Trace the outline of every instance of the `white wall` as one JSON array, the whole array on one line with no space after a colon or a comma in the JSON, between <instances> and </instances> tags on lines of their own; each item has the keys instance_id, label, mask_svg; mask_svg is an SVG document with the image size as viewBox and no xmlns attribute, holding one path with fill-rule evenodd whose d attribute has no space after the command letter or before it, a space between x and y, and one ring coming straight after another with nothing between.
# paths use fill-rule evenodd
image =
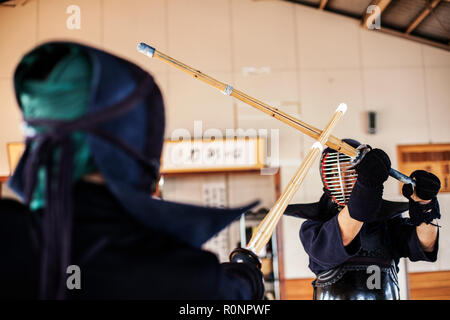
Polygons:
<instances>
[{"instance_id":1,"label":"white wall","mask_svg":"<svg viewBox=\"0 0 450 320\"><path fill-rule=\"evenodd\" d=\"M324 126L339 103L345 101L350 109L333 134L341 138L350 137L386 150L391 157L393 167L397 166L396 145L403 144L450 142L450 53L445 51L399 38L362 29L356 20L282 1L222 0L131 0L36 0L15 8L0 8L0 175L9 173L5 147L6 142L21 140L20 121L12 90L12 72L21 55L38 43L52 39L72 39L106 49L132 60L152 73L163 90L167 111L167 138L175 128L193 129L194 120L203 120L203 130L210 128L260 128L280 130L280 152L283 186L288 182L313 141L283 124L265 115L158 61L147 59L135 51L137 42L145 41L165 53L261 100L299 117L319 128ZM298 233L301 221L286 217L284 223L285 272L287 278L308 277L312 276L307 267L307 258L299 242ZM439 259L435 264L421 263L409 264L408 271L418 271L450 269L450 218L450 194L442 194L440 200L443 215ZM313 170L296 196L294 202L312 202L319 198L322 188L317 169ZM66 8L73 3L81 8L81 30L66 29ZM363 111L377 110L377 135L367 135L364 128ZM397 183L390 181L386 187L385 199L401 200ZM258 75L246 75L244 71L249 67L271 72Z\"/></svg>"}]
</instances>

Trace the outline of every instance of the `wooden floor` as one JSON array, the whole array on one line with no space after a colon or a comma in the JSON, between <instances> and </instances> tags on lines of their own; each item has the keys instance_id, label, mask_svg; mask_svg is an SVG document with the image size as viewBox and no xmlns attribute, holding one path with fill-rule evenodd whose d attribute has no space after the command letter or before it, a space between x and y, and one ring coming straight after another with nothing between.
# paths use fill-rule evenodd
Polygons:
<instances>
[{"instance_id":1,"label":"wooden floor","mask_svg":"<svg viewBox=\"0 0 450 320\"><path fill-rule=\"evenodd\" d=\"M440 271L437 272L409 273L410 300L450 300L450 271ZM311 283L313 278L309 279L291 279L285 280L285 299L290 300L312 300L313 290Z\"/></svg>"}]
</instances>

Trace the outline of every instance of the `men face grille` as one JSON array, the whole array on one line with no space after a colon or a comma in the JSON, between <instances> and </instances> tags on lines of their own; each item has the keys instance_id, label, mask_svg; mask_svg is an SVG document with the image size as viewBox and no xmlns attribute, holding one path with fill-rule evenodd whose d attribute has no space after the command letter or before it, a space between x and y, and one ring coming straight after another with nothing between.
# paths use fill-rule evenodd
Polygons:
<instances>
[{"instance_id":1,"label":"men face grille","mask_svg":"<svg viewBox=\"0 0 450 320\"><path fill-rule=\"evenodd\" d=\"M357 178L357 174L355 169L351 168L351 158L344 154L337 152L329 152L322 158L321 172L322 180L326 189L328 190L334 202L341 206L345 206L348 201Z\"/></svg>"}]
</instances>

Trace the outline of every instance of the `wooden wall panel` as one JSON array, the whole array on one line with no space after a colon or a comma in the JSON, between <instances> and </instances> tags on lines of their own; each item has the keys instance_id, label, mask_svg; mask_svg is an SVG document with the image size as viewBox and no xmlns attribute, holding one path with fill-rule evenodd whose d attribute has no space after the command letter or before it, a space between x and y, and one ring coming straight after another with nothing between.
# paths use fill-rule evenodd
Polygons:
<instances>
[{"instance_id":1,"label":"wooden wall panel","mask_svg":"<svg viewBox=\"0 0 450 320\"><path fill-rule=\"evenodd\" d=\"M436 272L431 272L409 273L409 277L410 297L411 300L450 300L450 271L440 271Z\"/></svg>"},{"instance_id":2,"label":"wooden wall panel","mask_svg":"<svg viewBox=\"0 0 450 320\"><path fill-rule=\"evenodd\" d=\"M431 172L438 176L442 184L440 191L440 193L446 192L450 192L450 144L425 144L421 145L397 145L399 169L402 173L409 175L414 171L420 169Z\"/></svg>"},{"instance_id":3,"label":"wooden wall panel","mask_svg":"<svg viewBox=\"0 0 450 320\"><path fill-rule=\"evenodd\" d=\"M10 176L0 176L0 199L2 196L3 184L6 183L9 177Z\"/></svg>"},{"instance_id":4,"label":"wooden wall panel","mask_svg":"<svg viewBox=\"0 0 450 320\"><path fill-rule=\"evenodd\" d=\"M312 284L313 278L307 278L303 279L285 279L285 294L284 296L286 300L312 300L313 296L313 289Z\"/></svg>"},{"instance_id":5,"label":"wooden wall panel","mask_svg":"<svg viewBox=\"0 0 450 320\"><path fill-rule=\"evenodd\" d=\"M410 300L450 300L450 271L440 271L436 272L431 272L409 273ZM285 280L285 300L312 300L313 290L311 283L314 279L309 277L308 279L289 279Z\"/></svg>"}]
</instances>

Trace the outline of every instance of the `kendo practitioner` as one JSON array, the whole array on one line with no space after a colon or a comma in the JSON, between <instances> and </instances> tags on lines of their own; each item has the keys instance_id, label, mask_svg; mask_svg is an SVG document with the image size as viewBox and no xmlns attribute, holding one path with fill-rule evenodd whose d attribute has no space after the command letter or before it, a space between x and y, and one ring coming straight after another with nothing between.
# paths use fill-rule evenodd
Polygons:
<instances>
[{"instance_id":1,"label":"kendo practitioner","mask_svg":"<svg viewBox=\"0 0 450 320\"><path fill-rule=\"evenodd\" d=\"M255 204L236 209L208 208L165 201L150 196L157 186L165 125L164 107L161 93L152 76L131 62L97 49L71 42L51 42L40 45L26 54L15 69L14 80L15 93L25 123L26 149L8 185L23 201L0 199L0 298L52 299L262 299L264 292L263 279L258 258L243 249L233 251L230 262L221 264L213 253L201 250L201 245ZM68 288L68 278L77 270L68 266L78 266L81 286Z\"/></svg>"},{"instance_id":2,"label":"kendo practitioner","mask_svg":"<svg viewBox=\"0 0 450 320\"><path fill-rule=\"evenodd\" d=\"M438 249L438 226L435 219L441 218L437 196L440 186L440 181L434 174L421 170L414 171L411 176L416 182L415 188L410 184L404 184L402 192L409 202L392 202L383 199L383 183L388 179L391 163L387 154L379 149L373 149L354 140L344 139L349 144L367 152L360 162L354 166L349 157L330 148L324 149L320 161L320 172L324 186L324 192L319 202L310 204L296 204L288 206L286 214L308 219L301 225L300 238L306 252L309 256L309 267L317 276L313 283L314 300L399 300L399 289L397 276L399 259L406 256L412 261L436 261ZM409 209L409 218L402 218L401 213Z\"/></svg>"}]
</instances>

